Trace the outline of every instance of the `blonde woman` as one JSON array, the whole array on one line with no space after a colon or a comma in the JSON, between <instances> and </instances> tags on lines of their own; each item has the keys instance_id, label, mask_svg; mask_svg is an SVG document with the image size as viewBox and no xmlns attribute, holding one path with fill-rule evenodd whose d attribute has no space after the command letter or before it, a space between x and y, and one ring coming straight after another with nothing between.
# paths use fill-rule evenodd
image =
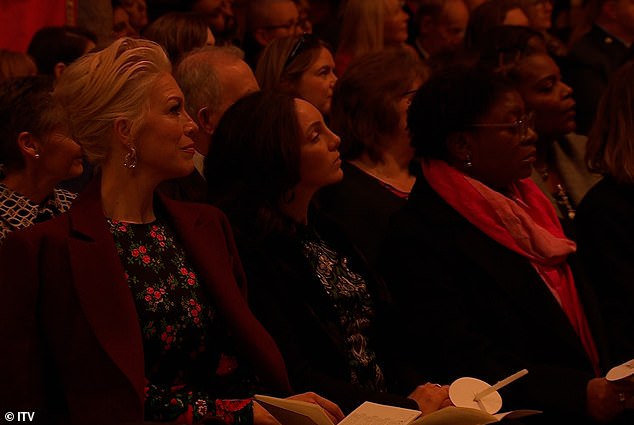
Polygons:
<instances>
[{"instance_id":1,"label":"blonde woman","mask_svg":"<svg viewBox=\"0 0 634 425\"><path fill-rule=\"evenodd\" d=\"M343 10L343 17L339 45L335 55L336 74L341 76L351 61L365 54L381 50L386 47L406 46L408 15L404 12L402 2L398 0L348 0Z\"/></svg>"}]
</instances>

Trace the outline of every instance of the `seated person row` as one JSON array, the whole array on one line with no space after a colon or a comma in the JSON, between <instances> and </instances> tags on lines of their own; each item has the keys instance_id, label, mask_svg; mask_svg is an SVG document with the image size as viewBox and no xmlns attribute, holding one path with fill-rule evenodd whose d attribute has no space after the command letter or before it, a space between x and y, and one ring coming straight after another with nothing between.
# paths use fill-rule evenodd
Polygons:
<instances>
[{"instance_id":1,"label":"seated person row","mask_svg":"<svg viewBox=\"0 0 634 425\"><path fill-rule=\"evenodd\" d=\"M212 201L227 213L235 232L239 250L249 283L249 301L255 313L279 344L288 368L291 383L296 390L311 388L336 402L347 413L366 400L420 409L425 414L449 404L447 388L429 384L403 388L391 379L390 360L385 355L384 344L389 314L389 305L384 286L368 267L343 234L311 205L315 193L324 186L339 182L343 176L338 148L340 139L328 129L318 110L308 102L279 93L263 91L249 95L235 103L222 117L204 167Z\"/></svg>"},{"instance_id":2,"label":"seated person row","mask_svg":"<svg viewBox=\"0 0 634 425\"><path fill-rule=\"evenodd\" d=\"M516 88L500 77L480 70L458 67L432 76L415 96L408 112L408 122L417 156L421 158L421 171L405 208L392 217L392 225L379 260L402 323L414 323L418 326L394 328L393 332L400 332L400 347L407 346L410 361L434 380L449 382L462 376L475 376L493 383L526 367L530 374L505 388L504 409L533 408L545 412L525 421L538 424L589 424L616 420L624 411L623 401L634 395L634 385L619 386L601 377L607 368L615 365L604 345L604 333L594 293L575 267L575 243L566 238L550 201L529 178L536 155L536 135L526 114L525 104Z\"/></svg>"},{"instance_id":3,"label":"seated person row","mask_svg":"<svg viewBox=\"0 0 634 425\"><path fill-rule=\"evenodd\" d=\"M508 77L515 85L522 97L527 110L532 112L537 135L536 156L531 177L553 204L568 236L573 236L572 224L577 206L590 187L601 177L588 171L585 162L587 137L576 134L576 105L572 88L563 81L558 65L546 52L546 48L542 35L527 28L510 26L495 27L489 34L490 44L481 53L480 64L497 70Z\"/></svg>"},{"instance_id":4,"label":"seated person row","mask_svg":"<svg viewBox=\"0 0 634 425\"><path fill-rule=\"evenodd\" d=\"M11 342L0 351L0 400L17 410L35 411L41 423L106 424L151 421L190 423L209 418L229 423L277 424L272 417L249 398L254 391L291 392L284 361L274 341L247 307L244 276L228 223L223 213L208 205L178 203L153 194L157 184L166 179L187 175L193 171L194 144L190 137L197 127L185 111L183 95L171 74L171 65L160 45L144 40L120 39L104 50L85 56L67 68L57 85L53 97L62 103L71 119L72 134L101 172L65 215L10 235L0 253L0 338ZM338 407L314 394L299 396L323 405L336 422L343 416Z\"/></svg>"}]
</instances>

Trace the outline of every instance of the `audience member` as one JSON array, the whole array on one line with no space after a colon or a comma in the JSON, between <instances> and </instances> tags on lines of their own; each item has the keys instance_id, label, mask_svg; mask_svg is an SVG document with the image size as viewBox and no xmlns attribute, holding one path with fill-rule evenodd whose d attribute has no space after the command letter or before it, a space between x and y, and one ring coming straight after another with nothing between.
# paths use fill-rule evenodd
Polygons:
<instances>
[{"instance_id":1,"label":"audience member","mask_svg":"<svg viewBox=\"0 0 634 425\"><path fill-rule=\"evenodd\" d=\"M31 76L11 79L0 84L0 245L10 232L44 221L67 210L76 195L56 187L60 181L80 175L82 171L82 155L80 147L68 136L68 126L65 113L51 98L53 83L52 77L38 77Z\"/></svg>"},{"instance_id":2,"label":"audience member","mask_svg":"<svg viewBox=\"0 0 634 425\"><path fill-rule=\"evenodd\" d=\"M148 17L146 1L144 0L113 0L113 12L117 14L117 9L124 11L128 16L128 21L130 26L137 35L142 33L145 28L148 24Z\"/></svg>"},{"instance_id":3,"label":"audience member","mask_svg":"<svg viewBox=\"0 0 634 425\"><path fill-rule=\"evenodd\" d=\"M544 38L550 55L555 59L559 61L567 54L567 49L565 44L550 32L553 26L553 0L522 0L521 5L529 20L529 26L542 34Z\"/></svg>"},{"instance_id":4,"label":"audience member","mask_svg":"<svg viewBox=\"0 0 634 425\"><path fill-rule=\"evenodd\" d=\"M172 64L176 66L185 54L197 48L205 46L212 46L216 43L214 36L202 17L194 13L171 12L162 16L150 24L143 34L144 37L157 43L164 48Z\"/></svg>"},{"instance_id":5,"label":"audience member","mask_svg":"<svg viewBox=\"0 0 634 425\"><path fill-rule=\"evenodd\" d=\"M140 36L139 32L130 24L130 16L123 6L113 6L113 36L115 39L125 37L133 37L135 38Z\"/></svg>"},{"instance_id":6,"label":"audience member","mask_svg":"<svg viewBox=\"0 0 634 425\"><path fill-rule=\"evenodd\" d=\"M34 59L38 69L38 74L47 75L51 75L57 78L61 75L65 68L81 56L95 48L97 41L96 36L89 31L79 27L64 26L62 27L45 27L37 31L31 40L26 52Z\"/></svg>"},{"instance_id":7,"label":"audience member","mask_svg":"<svg viewBox=\"0 0 634 425\"><path fill-rule=\"evenodd\" d=\"M296 389L312 387L337 402L347 413L366 400L421 409L425 414L449 404L447 388L428 384L417 387L408 398L385 392L391 383L386 364L378 351L381 344L377 332L383 325L384 288L355 253L341 232L329 226L316 211L308 213L316 190L342 179L338 148L339 138L329 130L318 110L308 102L279 93L265 91L249 95L232 106L221 119L205 167L211 198L227 213L234 228L246 272L253 309L279 344L288 366L292 385Z\"/></svg>"},{"instance_id":8,"label":"audience member","mask_svg":"<svg viewBox=\"0 0 634 425\"><path fill-rule=\"evenodd\" d=\"M277 90L305 100L313 104L324 117L328 117L330 113L333 90L337 78L334 73L334 60L329 47L324 42L309 34L298 37L289 37L273 40L263 51L257 66L255 74L259 84L263 90Z\"/></svg>"},{"instance_id":9,"label":"audience member","mask_svg":"<svg viewBox=\"0 0 634 425\"><path fill-rule=\"evenodd\" d=\"M572 222L577 207L586 193L598 180L599 176L588 171L585 160L587 137L573 133L576 129L575 116L575 103L572 89L562 81L559 67L549 55L543 52L528 53L516 60L506 73L515 84L523 98L526 108L534 113L536 131L538 136L536 144L537 151L531 178L550 200L569 237L574 236Z\"/></svg>"},{"instance_id":10,"label":"audience member","mask_svg":"<svg viewBox=\"0 0 634 425\"><path fill-rule=\"evenodd\" d=\"M401 333L401 346L407 342L407 352L433 379L449 382L463 376L477 376L489 382L495 382L525 367L529 374L504 389L504 409L532 408L544 411L529 422L537 424L593 424L609 422L624 411L623 401L634 394L634 384L618 385L599 377L611 360L604 355L601 323L591 289L573 273L572 262L576 244L566 238L551 204L529 177L536 154L534 133L521 96L511 84L480 70L456 67L432 76L415 96L408 112L408 122L416 155L422 158L422 173L415 184L406 207L392 218L393 225L382 251L383 270L403 323L427 323L435 317L434 325L392 329Z\"/></svg>"},{"instance_id":11,"label":"audience member","mask_svg":"<svg viewBox=\"0 0 634 425\"><path fill-rule=\"evenodd\" d=\"M578 131L582 134L587 134L593 123L596 109L602 94L612 74L623 62L634 39L634 6L630 0L589 0L587 7L587 20L591 20L592 24L588 31L573 44L567 57L564 75L566 79L575 91L575 96L577 103L577 117Z\"/></svg>"},{"instance_id":12,"label":"audience member","mask_svg":"<svg viewBox=\"0 0 634 425\"><path fill-rule=\"evenodd\" d=\"M236 17L234 12L233 5L234 0L187 0L186 3L190 3L189 10L203 16L206 20L208 25L216 38L216 44L220 46L231 45L235 43L238 36L239 30Z\"/></svg>"},{"instance_id":13,"label":"audience member","mask_svg":"<svg viewBox=\"0 0 634 425\"><path fill-rule=\"evenodd\" d=\"M368 53L372 53L381 50L386 47L394 47L405 46L408 37L407 28L408 16L403 9L400 0L348 0L343 9L343 18L341 27L339 44L335 54L336 74L341 76L351 61Z\"/></svg>"},{"instance_id":14,"label":"audience member","mask_svg":"<svg viewBox=\"0 0 634 425\"><path fill-rule=\"evenodd\" d=\"M364 255L370 264L375 263L380 243L387 229L389 217L405 204L416 177L409 171L413 155L406 123L407 111L415 92L427 78L426 70L417 58L399 49L388 49L364 56L353 62L336 85L333 106L331 126L342 137L341 155L344 160L342 167L344 174L342 183L326 188L320 200L323 210L343 229L350 240Z\"/></svg>"},{"instance_id":15,"label":"audience member","mask_svg":"<svg viewBox=\"0 0 634 425\"><path fill-rule=\"evenodd\" d=\"M603 174L605 178L590 190L579 206L576 221L580 254L586 266L598 297L600 307L607 323L608 335L617 362L630 360L634 355L634 287L631 282L634 271L631 259L634 249L634 230L632 226L632 217L634 213L634 156L634 114L634 62L630 62L615 72L605 91L597 111L597 117L590 133L587 152L589 166L593 171Z\"/></svg>"},{"instance_id":16,"label":"audience member","mask_svg":"<svg viewBox=\"0 0 634 425\"><path fill-rule=\"evenodd\" d=\"M299 12L297 6L293 0L252 0L247 7L247 26L244 41L245 61L250 65L252 69L256 68L257 62L262 51L273 39L300 35L302 31L302 25L299 19Z\"/></svg>"},{"instance_id":17,"label":"audience member","mask_svg":"<svg viewBox=\"0 0 634 425\"><path fill-rule=\"evenodd\" d=\"M159 187L161 192L175 199L198 202L205 202L207 198L207 185L203 176L203 162L208 152L216 128L221 117L228 108L240 98L249 93L259 90L257 82L250 68L242 59L242 52L234 47L211 48L207 47L192 52L180 63L175 72L175 77L181 88L187 101L186 109L199 128L190 136L195 144L194 164L196 169L187 177L166 182Z\"/></svg>"},{"instance_id":18,"label":"audience member","mask_svg":"<svg viewBox=\"0 0 634 425\"><path fill-rule=\"evenodd\" d=\"M471 49L480 50L483 46L483 41L487 33L494 27L501 25L529 26L529 22L528 18L522 9L519 0L489 0L472 10L470 16L465 36L465 45L467 49Z\"/></svg>"},{"instance_id":19,"label":"audience member","mask_svg":"<svg viewBox=\"0 0 634 425\"><path fill-rule=\"evenodd\" d=\"M6 49L0 49L0 82L4 81L11 78L27 76L33 76L37 74L37 68L32 58L26 53L14 51Z\"/></svg>"},{"instance_id":20,"label":"audience member","mask_svg":"<svg viewBox=\"0 0 634 425\"><path fill-rule=\"evenodd\" d=\"M302 33L307 34L312 34L313 30L312 29L312 23L310 19L310 11L311 5L309 0L294 0L298 9L299 17L299 24L301 28Z\"/></svg>"},{"instance_id":21,"label":"audience member","mask_svg":"<svg viewBox=\"0 0 634 425\"><path fill-rule=\"evenodd\" d=\"M10 234L0 254L0 288L5 295L0 302L0 336L11 343L0 352L0 397L7 406L35 411L42 423L109 424L148 421L191 423L210 417L229 423L276 423L269 414L248 398L258 386L283 393L290 391L285 365L275 343L248 309L242 271L226 217L215 208L198 204L185 204L154 196L154 189L161 180L189 174L193 169L194 144L189 137L197 127L185 111L183 96L170 73L172 66L160 46L147 40L120 39L104 50L84 57L67 69L57 85L53 96L66 106L73 132L90 159L100 165L101 174L64 215L27 230ZM333 404L310 394L303 397L319 402L335 414L335 421L343 416Z\"/></svg>"},{"instance_id":22,"label":"audience member","mask_svg":"<svg viewBox=\"0 0 634 425\"><path fill-rule=\"evenodd\" d=\"M440 56L450 55L456 52L462 47L469 18L469 11L464 0L421 0L415 19L418 33L414 46L421 58L429 62L435 57Z\"/></svg>"}]
</instances>

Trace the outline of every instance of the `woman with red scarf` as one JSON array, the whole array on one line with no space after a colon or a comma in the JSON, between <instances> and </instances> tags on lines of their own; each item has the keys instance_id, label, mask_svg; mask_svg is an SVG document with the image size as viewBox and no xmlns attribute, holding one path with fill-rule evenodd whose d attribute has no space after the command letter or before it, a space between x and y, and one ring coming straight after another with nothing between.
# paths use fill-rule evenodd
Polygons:
<instances>
[{"instance_id":1,"label":"woman with red scarf","mask_svg":"<svg viewBox=\"0 0 634 425\"><path fill-rule=\"evenodd\" d=\"M592 296L582 279L573 273L575 243L566 238L551 203L529 178L536 151L532 114L526 111L521 95L502 78L476 70L455 67L432 77L414 98L408 113L408 123L416 153L421 159L421 174L415 184L406 207L395 216L381 259L384 272L405 323L418 323L417 327L403 332L403 340L416 345L409 349L421 367L437 381L449 382L462 376L475 376L493 383L523 368L530 372L526 377L501 391L505 410L527 408L543 410L543 414L531 418L530 423L549 424L570 423L581 424L624 420L624 402L634 394L634 388L611 383L601 377L611 362L603 348L600 322Z\"/></svg>"}]
</instances>

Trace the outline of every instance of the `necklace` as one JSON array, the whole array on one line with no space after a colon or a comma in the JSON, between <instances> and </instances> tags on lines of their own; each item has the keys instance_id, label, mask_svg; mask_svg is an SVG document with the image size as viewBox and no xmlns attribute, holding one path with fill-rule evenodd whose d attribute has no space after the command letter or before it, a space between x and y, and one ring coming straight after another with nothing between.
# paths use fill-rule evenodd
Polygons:
<instances>
[{"instance_id":1,"label":"necklace","mask_svg":"<svg viewBox=\"0 0 634 425\"><path fill-rule=\"evenodd\" d=\"M535 169L548 188L549 193L550 192L561 211L568 219L573 220L575 216L576 211L571 202L566 190L557 173L551 174L548 165L544 164L543 166L535 167Z\"/></svg>"}]
</instances>

